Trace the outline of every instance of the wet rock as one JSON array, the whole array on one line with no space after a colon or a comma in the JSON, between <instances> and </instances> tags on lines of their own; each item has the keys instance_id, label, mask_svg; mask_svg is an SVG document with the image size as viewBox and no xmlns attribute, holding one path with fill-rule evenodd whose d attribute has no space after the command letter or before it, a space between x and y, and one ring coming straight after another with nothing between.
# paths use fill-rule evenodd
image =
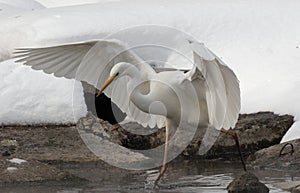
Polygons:
<instances>
[{"instance_id":1,"label":"wet rock","mask_svg":"<svg viewBox=\"0 0 300 193\"><path fill-rule=\"evenodd\" d=\"M0 151L2 156L9 156L15 153L16 152L19 145L17 141L14 139L3 139L2 141L1 139L0 147Z\"/></svg>"},{"instance_id":2,"label":"wet rock","mask_svg":"<svg viewBox=\"0 0 300 193\"><path fill-rule=\"evenodd\" d=\"M277 115L271 112L261 112L253 114L240 114L239 118L235 128L230 130L237 133L240 142L241 150L245 157L261 149L269 147L276 144L280 143L282 138L294 122L293 116L287 115ZM220 157L225 158L231 158L233 157L238 158L238 154L236 146L234 141L232 137L223 133L220 133L219 137L211 149L207 153L204 158L216 158Z\"/></svg>"},{"instance_id":3,"label":"wet rock","mask_svg":"<svg viewBox=\"0 0 300 193\"><path fill-rule=\"evenodd\" d=\"M293 117L288 115L278 115L268 112L261 112L261 113L245 115L241 115L235 129L231 130L238 134L242 151L245 157L259 150L279 143L284 135L293 123ZM121 126L115 125L114 131L119 131L117 132L109 133L116 139L118 139L119 144L129 148L138 149L145 149L154 148L164 143L165 137L165 129L155 129L145 128L135 123L129 123ZM217 140L213 146L204 156L204 158L228 158L232 159L233 157L238 159L238 152L234 141L232 137L220 132ZM197 155L200 144L203 137L204 131L198 131L194 139L193 140L183 153L183 155L188 156ZM148 130L150 135L139 135L138 132L146 134Z\"/></svg>"},{"instance_id":4,"label":"wet rock","mask_svg":"<svg viewBox=\"0 0 300 193\"><path fill-rule=\"evenodd\" d=\"M291 181L287 182L277 183L276 186L281 189L292 192L293 193L300 193L300 181Z\"/></svg>"},{"instance_id":5,"label":"wet rock","mask_svg":"<svg viewBox=\"0 0 300 193\"><path fill-rule=\"evenodd\" d=\"M264 184L260 182L259 181L259 180L253 173L249 172L245 172L235 178L227 187L228 193L267 193L269 192L269 188Z\"/></svg>"},{"instance_id":6,"label":"wet rock","mask_svg":"<svg viewBox=\"0 0 300 193\"><path fill-rule=\"evenodd\" d=\"M245 115L241 115L235 129L231 130L238 134L242 151L246 156L266 147L278 144L284 135L293 123L293 117L288 115L278 115L268 112L261 112L261 113ZM144 128L140 125L136 123L128 123L121 125L111 125L109 122L101 120L89 113L87 117L81 119L81 124L88 125L84 123L99 122L103 128L104 126L105 133L109 135L112 141L125 147L138 150L155 148L156 147L163 144L165 139L165 128L160 129L156 128L153 129L149 128ZM237 149L234 141L232 137L220 132L217 140L213 147L202 157L207 158L239 158ZM184 150L183 155L188 156L192 156L197 155L199 147L205 131L198 131L188 147ZM96 130L95 126L92 130Z\"/></svg>"},{"instance_id":7,"label":"wet rock","mask_svg":"<svg viewBox=\"0 0 300 193\"><path fill-rule=\"evenodd\" d=\"M125 147L140 150L144 150L154 148L165 143L165 129L151 128L146 127L146 128L136 123L127 123L120 126L116 125L115 126L117 129L117 134L119 137L120 144L124 146Z\"/></svg>"},{"instance_id":8,"label":"wet rock","mask_svg":"<svg viewBox=\"0 0 300 193\"><path fill-rule=\"evenodd\" d=\"M293 191L290 192L295 193L300 193L300 185L298 186L291 190Z\"/></svg>"},{"instance_id":9,"label":"wet rock","mask_svg":"<svg viewBox=\"0 0 300 193\"><path fill-rule=\"evenodd\" d=\"M283 170L287 170L296 172L296 171L300 172L300 139L296 139L288 142L272 146L268 148L266 148L256 152L253 156L249 157L249 161L253 162L252 163L251 165L256 168L265 169L263 168L270 169ZM282 150L281 155L280 154L280 150L281 152ZM292 144L292 146L290 145L288 144ZM293 145L293 149L292 151L292 147Z\"/></svg>"},{"instance_id":10,"label":"wet rock","mask_svg":"<svg viewBox=\"0 0 300 193\"><path fill-rule=\"evenodd\" d=\"M108 122L103 120L96 117L91 113L89 112L86 117L80 119L77 124L77 129L87 132L91 132L95 134L122 146L133 149L138 150L142 150L156 147L164 143L165 135L165 129L151 128L145 128L140 125L136 123L126 123L121 125L117 124L113 125Z\"/></svg>"},{"instance_id":11,"label":"wet rock","mask_svg":"<svg viewBox=\"0 0 300 193\"><path fill-rule=\"evenodd\" d=\"M52 166L42 163L38 161L30 160L23 160L19 162L15 161L11 161L10 159L2 159L4 158L0 159L0 186L3 185L10 183L36 182L55 181L70 179L72 178L72 176L66 172L60 170ZM20 160L22 159L14 159L16 160Z\"/></svg>"},{"instance_id":12,"label":"wet rock","mask_svg":"<svg viewBox=\"0 0 300 193\"><path fill-rule=\"evenodd\" d=\"M149 158L140 153L132 151L131 150L120 145L121 139L117 137L113 135L115 128L106 121L101 120L89 113L88 116L79 120L76 127L78 130L81 137L85 143L93 153L103 160L105 160L110 163L114 163L114 165L121 165L130 164L134 162L140 162ZM121 134L118 132L117 136Z\"/></svg>"}]
</instances>

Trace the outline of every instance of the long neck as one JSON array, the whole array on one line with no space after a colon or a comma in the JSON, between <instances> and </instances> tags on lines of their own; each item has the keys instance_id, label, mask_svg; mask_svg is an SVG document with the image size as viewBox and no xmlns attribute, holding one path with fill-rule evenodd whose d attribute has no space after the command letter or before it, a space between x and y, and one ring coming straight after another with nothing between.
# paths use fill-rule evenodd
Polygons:
<instances>
[{"instance_id":1,"label":"long neck","mask_svg":"<svg viewBox=\"0 0 300 193\"><path fill-rule=\"evenodd\" d=\"M148 113L165 116L165 117L174 116L179 116L178 113L179 115L178 109L180 109L180 104L176 96L169 87L156 81L146 81L137 85L133 90L130 97L132 102L141 110L147 113Z\"/></svg>"},{"instance_id":2,"label":"long neck","mask_svg":"<svg viewBox=\"0 0 300 193\"><path fill-rule=\"evenodd\" d=\"M130 63L130 67L126 69L126 72L125 70L124 75L126 75L130 77L132 79L139 79L141 78L141 74L138 68L135 66L131 64Z\"/></svg>"},{"instance_id":3,"label":"long neck","mask_svg":"<svg viewBox=\"0 0 300 193\"><path fill-rule=\"evenodd\" d=\"M129 76L130 84L126 85L128 86L128 92L131 93L135 87L139 85L138 84L142 81L142 75L138 68L133 65L129 65L131 66L127 68L124 74L124 76Z\"/></svg>"}]
</instances>

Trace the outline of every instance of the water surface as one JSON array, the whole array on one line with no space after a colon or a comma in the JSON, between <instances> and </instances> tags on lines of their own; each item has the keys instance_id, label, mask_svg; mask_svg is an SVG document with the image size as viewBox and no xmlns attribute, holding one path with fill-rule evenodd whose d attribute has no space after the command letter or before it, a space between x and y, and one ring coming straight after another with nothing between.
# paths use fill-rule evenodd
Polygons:
<instances>
[{"instance_id":1,"label":"water surface","mask_svg":"<svg viewBox=\"0 0 300 193\"><path fill-rule=\"evenodd\" d=\"M98 192L105 193L156 193L154 192L168 193L227 193L226 188L236 175L243 170L239 162L220 161L201 161L196 159L188 160L182 160L178 159L169 164L167 171L158 188L152 189L151 186L152 180L157 174L158 170L140 171L129 171L113 167L103 163L73 164L59 164L58 167L69 172L74 175L86 180L74 180L62 183L56 183L26 184L14 186L7 186L2 188L0 192L15 193L23 193L27 192L34 193L94 193ZM281 193L288 192L275 187L276 183L296 180L300 180L300 176L291 172L287 172L270 170L254 170L253 173L259 177L259 179L269 187L271 193Z\"/></svg>"}]
</instances>

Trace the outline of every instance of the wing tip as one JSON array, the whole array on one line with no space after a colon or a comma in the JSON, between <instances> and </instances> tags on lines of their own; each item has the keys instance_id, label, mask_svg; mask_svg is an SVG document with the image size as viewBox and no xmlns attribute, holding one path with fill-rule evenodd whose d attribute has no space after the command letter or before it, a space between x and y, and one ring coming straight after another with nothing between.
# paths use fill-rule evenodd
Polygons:
<instances>
[{"instance_id":1,"label":"wing tip","mask_svg":"<svg viewBox=\"0 0 300 193\"><path fill-rule=\"evenodd\" d=\"M203 44L205 43L194 42L191 44L193 52L195 53L203 59L207 61L212 61L216 59L215 55Z\"/></svg>"}]
</instances>

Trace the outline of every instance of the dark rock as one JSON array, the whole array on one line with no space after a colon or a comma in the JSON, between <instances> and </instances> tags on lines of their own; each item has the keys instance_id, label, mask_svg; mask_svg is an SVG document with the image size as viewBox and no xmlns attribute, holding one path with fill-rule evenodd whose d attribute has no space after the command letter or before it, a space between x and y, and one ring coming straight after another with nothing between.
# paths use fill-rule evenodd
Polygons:
<instances>
[{"instance_id":1,"label":"dark rock","mask_svg":"<svg viewBox=\"0 0 300 193\"><path fill-rule=\"evenodd\" d=\"M127 123L117 127L117 133L119 137L120 143L122 146L133 149L140 150L144 150L154 148L165 143L165 129L151 128L145 128L142 126L136 123ZM139 135L139 133L143 133L143 135ZM144 135L145 133L149 133L148 135Z\"/></svg>"},{"instance_id":2,"label":"dark rock","mask_svg":"<svg viewBox=\"0 0 300 193\"><path fill-rule=\"evenodd\" d=\"M292 193L300 193L300 185L298 186L293 189L292 188Z\"/></svg>"},{"instance_id":3,"label":"dark rock","mask_svg":"<svg viewBox=\"0 0 300 193\"><path fill-rule=\"evenodd\" d=\"M149 158L142 154L131 150L127 148L121 147L124 133L120 132L116 132L117 127L110 124L106 121L101 120L89 113L86 118L81 118L78 122L76 126L78 130L80 135L84 142L89 148L93 153L103 160L105 160L110 163L121 164L131 163L146 160Z\"/></svg>"},{"instance_id":4,"label":"dark rock","mask_svg":"<svg viewBox=\"0 0 300 193\"><path fill-rule=\"evenodd\" d=\"M271 112L261 112L253 114L240 114L239 118L235 128L230 131L237 133L240 142L241 150L245 157L261 149L266 148L279 143L285 134L293 123L293 116L287 115L277 115ZM231 158L233 157L238 158L238 153L237 148L234 141L232 137L221 132L218 139L211 149L209 150L205 156L205 158L216 158L220 157L225 158Z\"/></svg>"},{"instance_id":5,"label":"dark rock","mask_svg":"<svg viewBox=\"0 0 300 193\"><path fill-rule=\"evenodd\" d=\"M249 157L249 161L253 162L250 164L254 167L263 169L264 168L280 170L288 170L296 172L300 172L300 139L296 139L296 140L289 141L289 142L276 145L261 150L256 152L253 156ZM280 153L281 149L282 152L280 156ZM291 145L287 145L285 144L293 144ZM285 145L285 147L283 150L282 149ZM293 145L293 150L292 152L292 147Z\"/></svg>"},{"instance_id":6,"label":"dark rock","mask_svg":"<svg viewBox=\"0 0 300 193\"><path fill-rule=\"evenodd\" d=\"M269 192L269 188L264 184L260 182L259 181L259 180L253 173L249 172L245 172L235 178L227 187L228 193L267 193Z\"/></svg>"},{"instance_id":7,"label":"dark rock","mask_svg":"<svg viewBox=\"0 0 300 193\"><path fill-rule=\"evenodd\" d=\"M238 134L240 141L242 151L245 155L249 155L260 149L274 145L279 143L283 136L292 124L293 122L293 117L288 115L279 116L269 112L261 112L261 113L245 115L241 115L235 129L231 130ZM90 114L85 118L80 120L87 120L84 122L101 122L101 125L105 127L105 132L118 144L128 148L140 150L141 149L147 149L154 148L164 143L165 137L165 128L157 129L144 128L140 125L136 123L129 123L122 125L112 125L95 117ZM239 158L237 149L233 138L223 133L220 133L217 141L204 157L207 158ZM204 131L199 131L194 139L183 153L183 155L192 156L197 154L203 135ZM144 135L148 130L149 135ZM139 135L139 130L143 135Z\"/></svg>"}]
</instances>

